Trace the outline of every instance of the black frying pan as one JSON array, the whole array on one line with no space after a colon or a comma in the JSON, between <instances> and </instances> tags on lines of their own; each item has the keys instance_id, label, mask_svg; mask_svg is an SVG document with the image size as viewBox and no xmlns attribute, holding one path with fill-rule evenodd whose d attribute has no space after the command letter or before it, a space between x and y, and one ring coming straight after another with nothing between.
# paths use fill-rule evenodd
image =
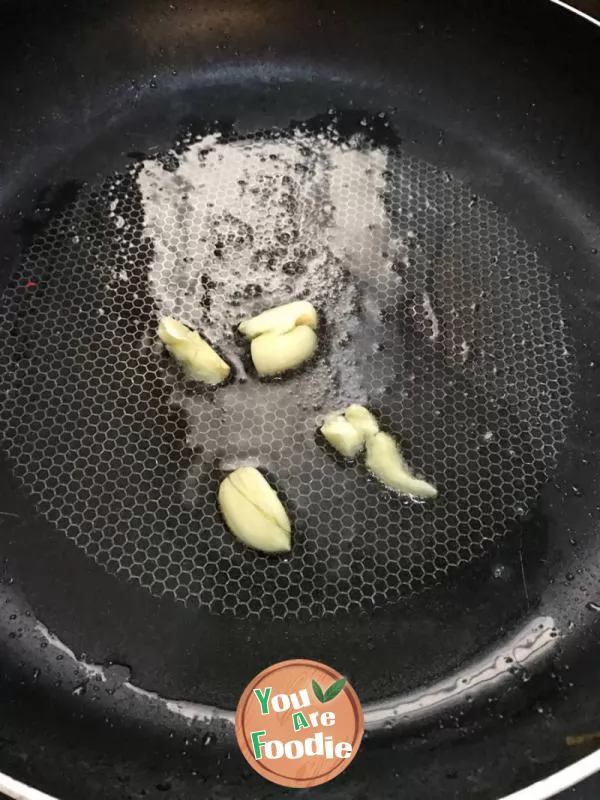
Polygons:
<instances>
[{"instance_id":1,"label":"black frying pan","mask_svg":"<svg viewBox=\"0 0 600 800\"><path fill-rule=\"evenodd\" d=\"M125 2L4 5L2 32L1 224L0 411L2 434L0 537L2 558L0 768L59 797L264 797L279 793L245 767L233 739L232 714L243 687L260 669L290 656L322 660L349 676L364 704L367 739L353 767L313 796L497 798L561 767L592 749L597 728L598 522L598 231L598 33L596 27L549 3L304 4ZM340 463L315 433L324 412L351 401L364 401L402 442L408 460L437 482L441 498L430 506L407 502L380 489L358 468ZM236 320L293 296L313 299L324 321L318 358L305 371L275 383L258 382L232 329ZM217 482L239 460L258 462L276 485L294 519L295 541L289 558L265 558L231 540L215 507ZM156 321L161 313L183 315L218 343L234 366L234 380L215 392L188 384L156 344Z\"/></svg>"}]
</instances>

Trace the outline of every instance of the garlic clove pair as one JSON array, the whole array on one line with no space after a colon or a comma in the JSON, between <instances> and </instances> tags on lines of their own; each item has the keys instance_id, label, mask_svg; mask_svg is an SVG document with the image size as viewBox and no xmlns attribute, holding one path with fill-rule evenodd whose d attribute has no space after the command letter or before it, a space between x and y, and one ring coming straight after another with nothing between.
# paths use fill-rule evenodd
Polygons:
<instances>
[{"instance_id":1,"label":"garlic clove pair","mask_svg":"<svg viewBox=\"0 0 600 800\"><path fill-rule=\"evenodd\" d=\"M328 442L339 452L347 458L354 458L363 449L367 436L378 432L379 428L376 419L365 407L354 404L347 408L343 414L331 415L325 419L324 423L321 427L321 432Z\"/></svg>"},{"instance_id":2,"label":"garlic clove pair","mask_svg":"<svg viewBox=\"0 0 600 800\"><path fill-rule=\"evenodd\" d=\"M219 505L227 526L236 537L249 546L264 552L285 552L291 550L291 524L283 506L277 495L262 474L253 467L241 467L233 472L223 480L219 488L218 497Z\"/></svg>"},{"instance_id":3,"label":"garlic clove pair","mask_svg":"<svg viewBox=\"0 0 600 800\"><path fill-rule=\"evenodd\" d=\"M260 376L274 376L298 367L313 356L317 348L318 340L314 330L318 324L317 312L312 304L307 301L297 301L270 309L240 324L238 329L251 340L251 354L254 365Z\"/></svg>"},{"instance_id":4,"label":"garlic clove pair","mask_svg":"<svg viewBox=\"0 0 600 800\"><path fill-rule=\"evenodd\" d=\"M264 333L251 341L251 352L252 360L259 376L274 376L297 367L312 357L316 351L318 342L316 334L310 327L301 325L281 335L270 333Z\"/></svg>"},{"instance_id":5,"label":"garlic clove pair","mask_svg":"<svg viewBox=\"0 0 600 800\"><path fill-rule=\"evenodd\" d=\"M318 322L317 312L312 304L307 301L294 301L294 302L270 309L252 318L241 323L238 328L242 334L251 340L265 333L282 334L292 330L295 326L305 325L312 329L316 329Z\"/></svg>"},{"instance_id":6,"label":"garlic clove pair","mask_svg":"<svg viewBox=\"0 0 600 800\"><path fill-rule=\"evenodd\" d=\"M182 366L188 378L210 385L217 385L228 379L230 372L230 367L199 334L182 323L170 317L163 317L159 322L158 335L168 351Z\"/></svg>"},{"instance_id":7,"label":"garlic clove pair","mask_svg":"<svg viewBox=\"0 0 600 800\"><path fill-rule=\"evenodd\" d=\"M414 476L406 464L396 443L392 437L385 433L381 432L367 438L366 447L366 466L376 478L389 488L401 493L424 499L436 498L438 493L436 488L427 482Z\"/></svg>"},{"instance_id":8,"label":"garlic clove pair","mask_svg":"<svg viewBox=\"0 0 600 800\"><path fill-rule=\"evenodd\" d=\"M398 446L390 435L380 432L378 422L371 412L362 405L352 404L341 414L334 414L326 418L320 430L329 443L346 458L354 458L361 452L366 442L366 465L370 472L384 485L400 493L426 499L436 497L438 493L434 486L414 476L405 462Z\"/></svg>"},{"instance_id":9,"label":"garlic clove pair","mask_svg":"<svg viewBox=\"0 0 600 800\"><path fill-rule=\"evenodd\" d=\"M352 426L344 416L340 414L327 417L320 429L326 440L342 455L347 458L355 458L363 448L365 440L361 432Z\"/></svg>"}]
</instances>

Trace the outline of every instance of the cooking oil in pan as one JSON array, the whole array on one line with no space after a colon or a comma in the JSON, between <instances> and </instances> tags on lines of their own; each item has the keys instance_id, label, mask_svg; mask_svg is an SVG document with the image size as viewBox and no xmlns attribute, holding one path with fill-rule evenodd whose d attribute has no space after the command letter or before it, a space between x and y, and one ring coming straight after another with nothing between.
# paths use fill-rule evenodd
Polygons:
<instances>
[{"instance_id":1,"label":"cooking oil in pan","mask_svg":"<svg viewBox=\"0 0 600 800\"><path fill-rule=\"evenodd\" d=\"M372 128L388 128L387 119L334 113L315 124L248 136L209 134L134 165L128 173L86 189L34 239L6 293L0 320L0 420L15 475L43 514L109 571L136 581L153 593L239 615L318 616L336 611L381 606L422 589L483 552L486 541L500 537L534 498L554 463L569 412L570 371L558 295L542 265L506 218L483 197L472 203L472 191L387 137L373 137ZM440 490L438 501L423 505L404 500L371 481L361 463L343 464L315 434L324 414L353 402L365 403L400 444L409 464L418 465ZM242 464L262 467L293 519L294 537L290 557L272 559L244 548L226 531L217 509L216 492L224 472ZM317 357L280 380L259 381L248 359L248 343L235 333L241 319L292 299L308 299L317 307L321 321ZM187 381L156 340L157 319L168 314L198 329L232 365L233 378L213 390Z\"/></svg>"}]
</instances>

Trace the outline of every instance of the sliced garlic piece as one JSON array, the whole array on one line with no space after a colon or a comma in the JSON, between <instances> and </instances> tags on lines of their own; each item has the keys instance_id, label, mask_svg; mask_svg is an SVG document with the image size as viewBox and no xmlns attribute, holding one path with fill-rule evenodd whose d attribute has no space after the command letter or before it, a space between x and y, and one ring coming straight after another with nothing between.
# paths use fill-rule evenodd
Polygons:
<instances>
[{"instance_id":1,"label":"sliced garlic piece","mask_svg":"<svg viewBox=\"0 0 600 800\"><path fill-rule=\"evenodd\" d=\"M254 365L260 376L273 376L297 367L307 360L315 353L317 346L317 337L313 329L304 325L300 325L283 334L265 333L253 339L251 343L251 354Z\"/></svg>"},{"instance_id":2,"label":"sliced garlic piece","mask_svg":"<svg viewBox=\"0 0 600 800\"><path fill-rule=\"evenodd\" d=\"M355 404L351 404L345 411L345 417L352 426L358 431L363 434L364 438L376 435L379 431L379 426L375 418L368 409L361 405Z\"/></svg>"},{"instance_id":3,"label":"sliced garlic piece","mask_svg":"<svg viewBox=\"0 0 600 800\"><path fill-rule=\"evenodd\" d=\"M365 438L362 432L358 430L348 421L344 415L331 415L326 418L320 430L327 441L339 452L347 458L353 458L363 449Z\"/></svg>"},{"instance_id":4,"label":"sliced garlic piece","mask_svg":"<svg viewBox=\"0 0 600 800\"><path fill-rule=\"evenodd\" d=\"M242 467L232 473L222 481L218 494L219 507L228 527L235 536L249 546L264 552L283 552L291 550L291 524L283 506L275 492L261 473L253 467Z\"/></svg>"},{"instance_id":5,"label":"sliced garlic piece","mask_svg":"<svg viewBox=\"0 0 600 800\"><path fill-rule=\"evenodd\" d=\"M283 334L300 325L305 325L313 329L317 328L318 320L317 313L313 305L307 301L294 301L294 302L270 309L252 318L241 323L238 328L242 334L251 339L266 333Z\"/></svg>"},{"instance_id":6,"label":"sliced garlic piece","mask_svg":"<svg viewBox=\"0 0 600 800\"><path fill-rule=\"evenodd\" d=\"M158 331L158 336L172 356L181 364L189 378L210 385L217 385L227 379L230 373L230 367L199 334L171 317L165 317L160 320Z\"/></svg>"},{"instance_id":7,"label":"sliced garlic piece","mask_svg":"<svg viewBox=\"0 0 600 800\"><path fill-rule=\"evenodd\" d=\"M435 487L423 480L416 478L410 471L404 460L396 443L392 437L385 433L380 432L373 436L367 438L367 446L366 465L375 477L388 487L401 493L421 498L435 498L438 493Z\"/></svg>"}]
</instances>

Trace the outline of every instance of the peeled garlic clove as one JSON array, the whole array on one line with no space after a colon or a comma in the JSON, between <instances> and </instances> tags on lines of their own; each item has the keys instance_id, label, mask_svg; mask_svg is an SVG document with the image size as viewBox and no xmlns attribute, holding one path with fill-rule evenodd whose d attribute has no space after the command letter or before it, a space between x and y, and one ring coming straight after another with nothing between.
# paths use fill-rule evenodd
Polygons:
<instances>
[{"instance_id":1,"label":"peeled garlic clove","mask_svg":"<svg viewBox=\"0 0 600 800\"><path fill-rule=\"evenodd\" d=\"M187 326L170 317L163 317L160 321L158 331L159 337L166 346L175 345L180 342L185 341L191 332Z\"/></svg>"},{"instance_id":2,"label":"peeled garlic clove","mask_svg":"<svg viewBox=\"0 0 600 800\"><path fill-rule=\"evenodd\" d=\"M347 458L353 458L363 449L365 438L363 434L352 425L348 421L343 415L332 415L326 418L320 429L321 432L328 442L340 453Z\"/></svg>"},{"instance_id":3,"label":"peeled garlic clove","mask_svg":"<svg viewBox=\"0 0 600 800\"><path fill-rule=\"evenodd\" d=\"M405 462L393 438L387 434L380 432L367 439L367 446L366 465L375 477L388 487L401 493L421 498L435 498L438 493L436 488L425 481L414 477Z\"/></svg>"},{"instance_id":4,"label":"peeled garlic clove","mask_svg":"<svg viewBox=\"0 0 600 800\"><path fill-rule=\"evenodd\" d=\"M256 468L247 466L238 468L230 474L229 479L243 496L253 499L259 494L261 498L261 505L266 513L273 518L282 529L290 533L291 528L288 516L276 493L264 477Z\"/></svg>"},{"instance_id":5,"label":"peeled garlic clove","mask_svg":"<svg viewBox=\"0 0 600 800\"><path fill-rule=\"evenodd\" d=\"M223 480L220 486L218 496L219 506L228 527L235 536L249 546L264 552L283 552L291 550L291 524L283 506L275 492L260 472L253 467L241 467Z\"/></svg>"},{"instance_id":6,"label":"peeled garlic clove","mask_svg":"<svg viewBox=\"0 0 600 800\"><path fill-rule=\"evenodd\" d=\"M365 438L376 435L379 431L379 427L376 419L366 407L356 404L352 404L345 410L345 418L356 430L363 434Z\"/></svg>"},{"instance_id":7,"label":"peeled garlic clove","mask_svg":"<svg viewBox=\"0 0 600 800\"><path fill-rule=\"evenodd\" d=\"M210 385L217 385L227 379L230 373L230 367L199 334L171 317L165 317L160 320L158 331L159 337L173 357L181 364L189 378Z\"/></svg>"},{"instance_id":8,"label":"peeled garlic clove","mask_svg":"<svg viewBox=\"0 0 600 800\"><path fill-rule=\"evenodd\" d=\"M317 337L314 331L308 326L301 325L284 334L264 333L251 341L251 354L254 365L260 376L273 376L297 367L308 359L315 353L317 346Z\"/></svg>"},{"instance_id":9,"label":"peeled garlic clove","mask_svg":"<svg viewBox=\"0 0 600 800\"><path fill-rule=\"evenodd\" d=\"M330 444L343 455L350 458L355 457L362 449L367 438L378 433L379 429L376 419L366 408L360 405L354 404L348 407L343 414L331 415L325 419L321 431Z\"/></svg>"},{"instance_id":10,"label":"peeled garlic clove","mask_svg":"<svg viewBox=\"0 0 600 800\"><path fill-rule=\"evenodd\" d=\"M297 301L270 309L252 318L241 323L238 328L242 334L251 339L266 333L274 333L283 334L300 325L305 325L315 330L318 323L317 313L313 305L307 301Z\"/></svg>"}]
</instances>

